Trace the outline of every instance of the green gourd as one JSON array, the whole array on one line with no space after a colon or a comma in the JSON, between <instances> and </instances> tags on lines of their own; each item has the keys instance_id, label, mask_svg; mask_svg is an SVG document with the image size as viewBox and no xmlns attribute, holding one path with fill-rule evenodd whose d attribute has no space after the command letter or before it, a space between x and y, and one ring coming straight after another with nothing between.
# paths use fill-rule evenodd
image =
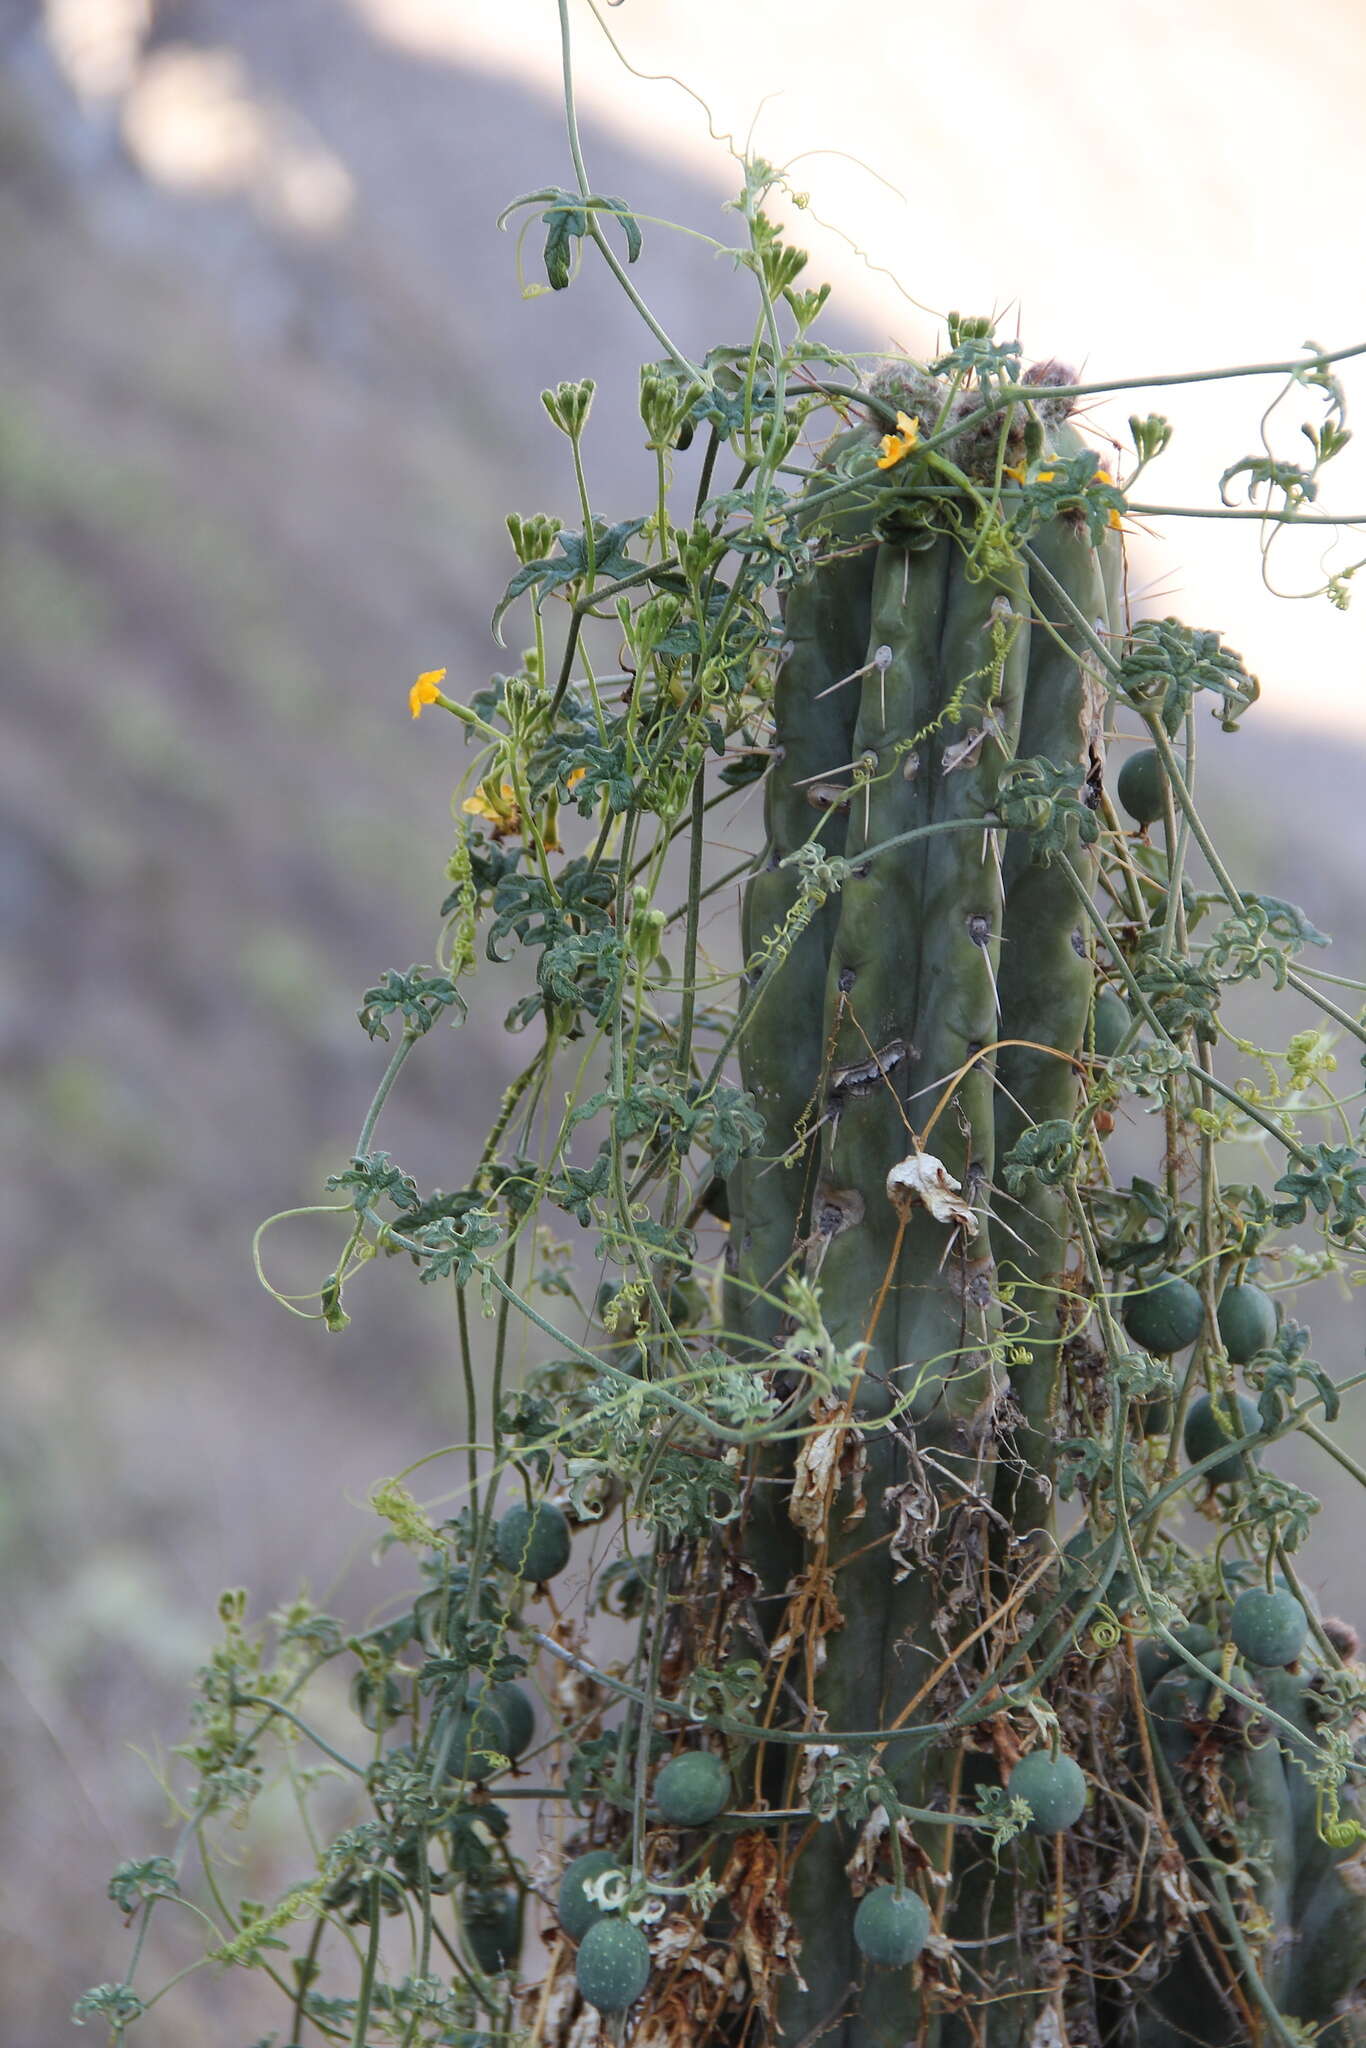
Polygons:
<instances>
[{"instance_id":1,"label":"green gourd","mask_svg":"<svg viewBox=\"0 0 1366 2048\"><path fill-rule=\"evenodd\" d=\"M1007 1784L1008 1795L1026 1800L1032 1810L1031 1832L1042 1834L1061 1833L1073 1826L1085 1810L1087 1795L1085 1776L1075 1760L1061 1752L1057 1756L1040 1749L1021 1759L1012 1769Z\"/></svg>"},{"instance_id":2,"label":"green gourd","mask_svg":"<svg viewBox=\"0 0 1366 2048\"><path fill-rule=\"evenodd\" d=\"M1222 1396L1218 1408L1209 1394L1202 1394L1190 1405L1184 1425L1183 1444L1187 1458L1193 1465L1225 1445L1235 1444L1260 1429L1260 1416L1257 1406L1246 1396L1237 1393L1230 1402ZM1242 1457L1234 1448L1229 1454L1207 1469L1206 1477L1213 1486L1241 1483L1244 1477ZM1256 1459L1258 1452L1254 1451L1248 1455Z\"/></svg>"},{"instance_id":3,"label":"green gourd","mask_svg":"<svg viewBox=\"0 0 1366 2048\"><path fill-rule=\"evenodd\" d=\"M506 1720L488 1695L475 1695L455 1711L442 1731L442 1739L446 1741L446 1769L451 1778L479 1784L496 1775L501 1767L497 1759L511 1757L511 1739Z\"/></svg>"},{"instance_id":4,"label":"green gourd","mask_svg":"<svg viewBox=\"0 0 1366 2048\"><path fill-rule=\"evenodd\" d=\"M1274 1343L1277 1331L1276 1310L1274 1300L1255 1284L1245 1282L1226 1286L1217 1306L1217 1324L1222 1342L1232 1364L1242 1366Z\"/></svg>"},{"instance_id":5,"label":"green gourd","mask_svg":"<svg viewBox=\"0 0 1366 2048\"><path fill-rule=\"evenodd\" d=\"M595 1927L607 1910L589 1897L585 1887L590 1878L599 1878L608 1870L622 1871L614 1849L586 1849L583 1855L576 1855L571 1864L566 1864L555 1899L555 1913L571 1942L581 1942L590 1927Z\"/></svg>"},{"instance_id":6,"label":"green gourd","mask_svg":"<svg viewBox=\"0 0 1366 2048\"><path fill-rule=\"evenodd\" d=\"M694 1827L707 1825L724 1811L731 1797L730 1775L723 1763L711 1752L688 1752L674 1758L660 1770L654 1786L655 1803L663 1819L672 1825Z\"/></svg>"},{"instance_id":7,"label":"green gourd","mask_svg":"<svg viewBox=\"0 0 1366 2048\"><path fill-rule=\"evenodd\" d=\"M513 1967L520 1951L521 1912L519 1894L512 1888L501 1888L493 1891L467 1891L462 1906L462 1922L468 1949L485 1975L497 1975Z\"/></svg>"},{"instance_id":8,"label":"green gourd","mask_svg":"<svg viewBox=\"0 0 1366 2048\"><path fill-rule=\"evenodd\" d=\"M647 1939L638 1927L615 1916L607 1916L589 1928L580 1943L575 1972L578 1989L586 2001L604 2013L623 2012L641 1996L650 1978L651 1960Z\"/></svg>"},{"instance_id":9,"label":"green gourd","mask_svg":"<svg viewBox=\"0 0 1366 2048\"><path fill-rule=\"evenodd\" d=\"M1289 1592L1280 1588L1273 1590L1251 1589L1241 1594L1234 1605L1230 1619L1230 1634L1240 1653L1254 1665L1283 1667L1294 1663L1299 1656L1308 1634L1308 1619L1302 1604Z\"/></svg>"},{"instance_id":10,"label":"green gourd","mask_svg":"<svg viewBox=\"0 0 1366 2048\"><path fill-rule=\"evenodd\" d=\"M552 1503L540 1502L532 1506L519 1503L508 1509L495 1527L494 1546L498 1561L505 1569L526 1581L539 1584L556 1577L568 1563L572 1546L569 1524L563 1512Z\"/></svg>"},{"instance_id":11,"label":"green gourd","mask_svg":"<svg viewBox=\"0 0 1366 2048\"><path fill-rule=\"evenodd\" d=\"M509 1746L506 1753L515 1761L528 1748L535 1734L535 1711L530 1697L524 1688L512 1681L503 1681L488 1688L489 1703L502 1718L507 1732Z\"/></svg>"},{"instance_id":12,"label":"green gourd","mask_svg":"<svg viewBox=\"0 0 1366 2048\"><path fill-rule=\"evenodd\" d=\"M918 1894L882 1884L868 1892L860 1902L854 1918L854 1940L862 1955L873 1965L888 1968L902 1968L914 1962L924 1948L931 1926L930 1912Z\"/></svg>"},{"instance_id":13,"label":"green gourd","mask_svg":"<svg viewBox=\"0 0 1366 2048\"><path fill-rule=\"evenodd\" d=\"M1133 1021L1131 1012L1122 999L1112 990L1104 989L1097 995L1094 1012L1094 1047L1097 1058L1109 1059L1117 1052Z\"/></svg>"},{"instance_id":14,"label":"green gourd","mask_svg":"<svg viewBox=\"0 0 1366 2048\"><path fill-rule=\"evenodd\" d=\"M585 1888L587 1881L609 1872L622 1872L622 1867L615 1852L607 1849L598 1849L585 1852L571 1861L562 1874L557 1895L557 1915L561 1928L574 1941L579 1942L590 1928L603 1918L608 1909L590 1898Z\"/></svg>"},{"instance_id":15,"label":"green gourd","mask_svg":"<svg viewBox=\"0 0 1366 2048\"><path fill-rule=\"evenodd\" d=\"M1204 1305L1198 1290L1181 1275L1168 1273L1130 1292L1124 1300L1123 1318L1126 1329L1138 1344L1156 1356L1169 1356L1188 1347L1199 1334L1204 1322Z\"/></svg>"},{"instance_id":16,"label":"green gourd","mask_svg":"<svg viewBox=\"0 0 1366 2048\"><path fill-rule=\"evenodd\" d=\"M1164 792L1167 786L1167 780L1157 749L1145 748L1129 755L1121 767L1116 784L1116 792L1123 807L1136 822L1144 828L1161 819L1164 813Z\"/></svg>"},{"instance_id":17,"label":"green gourd","mask_svg":"<svg viewBox=\"0 0 1366 2048\"><path fill-rule=\"evenodd\" d=\"M1178 1664L1179 1660L1169 1644L1162 1637L1151 1637L1140 1644L1137 1653L1140 1680L1146 1693L1163 1676ZM1203 1658L1216 1649L1218 1639L1213 1630L1202 1624L1190 1624L1174 1630L1174 1639L1194 1656Z\"/></svg>"}]
</instances>

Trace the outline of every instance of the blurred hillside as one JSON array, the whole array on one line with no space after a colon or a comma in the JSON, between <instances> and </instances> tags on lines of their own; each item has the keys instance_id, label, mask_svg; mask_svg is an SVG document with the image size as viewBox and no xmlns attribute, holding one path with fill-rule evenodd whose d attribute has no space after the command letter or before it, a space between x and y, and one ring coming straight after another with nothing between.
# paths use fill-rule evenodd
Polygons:
<instances>
[{"instance_id":1,"label":"blurred hillside","mask_svg":"<svg viewBox=\"0 0 1366 2048\"><path fill-rule=\"evenodd\" d=\"M446 663L464 692L500 665L487 616L511 569L503 512L571 509L572 475L536 398L544 384L591 372L631 418L643 336L609 282L590 272L568 294L524 300L496 212L514 194L566 175L558 109L379 43L339 0L181 0L115 59L106 91L57 61L38 7L0 0L0 949L0 1125L9 1162L0 1266L6 1307L5 1428L0 1434L0 1793L10 1844L0 1880L0 2045L60 2039L75 1991L122 1971L126 1943L102 1887L118 1857L161 1848L162 1801L129 1739L179 1740L184 1682L208 1643L219 1588L249 1583L260 1612L306 1578L329 1601L340 1562L370 1539L363 1489L448 1433L456 1413L442 1309L395 1267L366 1274L346 1336L329 1340L268 1302L250 1271L250 1233L268 1212L312 1201L347 1155L383 1059L353 1021L361 990L385 969L431 958L456 756L448 723L410 724L404 693L417 670ZM1360 974L1365 757L1254 719L1245 734L1206 747L1211 818L1248 884L1295 899L1343 942L1337 971ZM425 1184L459 1181L490 1100L519 1062L496 999L460 1033L439 1032L407 1072L380 1139ZM653 233L641 266L642 290L686 347L716 338L744 292L700 244ZM650 214L715 225L717 200L589 132L594 181ZM198 1979L147 2042L245 2040L252 2019ZM594 496L610 517L637 508L644 460L605 430L589 441ZM302 1223L267 1253L280 1286L314 1286L335 1240ZM1361 1363L1362 1315L1332 1300L1316 1322L1316 1351L1341 1375ZM194 146L218 132L232 172L193 172ZM1351 1572L1326 1556L1315 1580L1350 1606ZM362 1571L351 1589L361 1610L376 1596Z\"/></svg>"}]
</instances>

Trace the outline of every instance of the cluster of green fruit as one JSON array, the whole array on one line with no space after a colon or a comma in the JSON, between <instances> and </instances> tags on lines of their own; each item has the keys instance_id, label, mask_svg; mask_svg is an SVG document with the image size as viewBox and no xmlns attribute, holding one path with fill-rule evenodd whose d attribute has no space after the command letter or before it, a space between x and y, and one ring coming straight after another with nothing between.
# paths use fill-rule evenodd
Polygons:
<instances>
[{"instance_id":1,"label":"cluster of green fruit","mask_svg":"<svg viewBox=\"0 0 1366 2048\"><path fill-rule=\"evenodd\" d=\"M1198 1622L1175 1631L1170 1643L1164 1638L1147 1639L1138 1650L1138 1667L1153 1720L1182 1727L1200 1716L1214 1688L1223 1683L1243 1693L1253 1693L1256 1683L1246 1668L1233 1661L1234 1653L1260 1672L1295 1666L1308 1638L1309 1622L1303 1605L1286 1586L1247 1589L1236 1598L1228 1618L1226 1646L1215 1629ZM1183 1756L1192 1745L1177 1741ZM1173 1644L1186 1654L1180 1657Z\"/></svg>"},{"instance_id":2,"label":"cluster of green fruit","mask_svg":"<svg viewBox=\"0 0 1366 2048\"><path fill-rule=\"evenodd\" d=\"M488 1686L477 1672L472 1674L464 1702L441 1731L452 1775L480 1785L498 1773L503 1759L516 1761L530 1745L536 1721L531 1700L524 1689L511 1680ZM558 1575L568 1562L571 1546L570 1525L560 1508L544 1501L532 1507L520 1504L507 1510L494 1529L494 1550L500 1566L527 1582L541 1584Z\"/></svg>"},{"instance_id":3,"label":"cluster of green fruit","mask_svg":"<svg viewBox=\"0 0 1366 2048\"><path fill-rule=\"evenodd\" d=\"M1124 1326L1137 1344L1156 1357L1169 1357L1195 1343L1205 1323L1205 1304L1197 1288L1181 1274L1168 1272L1126 1296L1123 1309ZM1191 1403L1184 1420L1183 1445L1189 1463L1196 1464L1222 1450L1227 1453L1205 1469L1212 1486L1235 1485L1245 1477L1244 1452L1241 1442L1259 1432L1259 1409L1247 1395L1202 1393ZM1250 1281L1226 1284L1216 1307L1218 1335L1231 1364L1244 1367L1273 1344L1278 1330L1275 1305L1268 1293ZM1168 1425L1171 1410L1164 1400L1150 1404L1146 1422L1151 1433L1162 1433Z\"/></svg>"},{"instance_id":4,"label":"cluster of green fruit","mask_svg":"<svg viewBox=\"0 0 1366 2048\"><path fill-rule=\"evenodd\" d=\"M604 2013L623 2011L642 1995L650 1975L650 1950L643 1932L600 1900L598 1880L609 1875L619 1880L623 1892L629 1876L613 1850L595 1848L572 1859L562 1875L557 1898L558 1925L577 1946L576 1981L583 1999ZM861 1899L853 1920L854 1942L866 1961L878 1968L903 1969L918 1959L930 1937L931 1915L923 1899L901 1883L880 1883ZM1013 1769L1006 1789L1031 1807L1030 1832L1057 1835L1075 1824L1086 1806L1088 1787L1080 1767L1066 1754L1038 1751L1022 1759ZM654 1804L660 1819L673 1827L708 1827L727 1808L731 1789L729 1772L719 1758L700 1750L675 1757L660 1770L654 1786Z\"/></svg>"},{"instance_id":5,"label":"cluster of green fruit","mask_svg":"<svg viewBox=\"0 0 1366 2048\"><path fill-rule=\"evenodd\" d=\"M1290 1587L1279 1585L1239 1593L1221 1630L1197 1623L1175 1632L1174 1644L1150 1639L1138 1648L1138 1666L1156 1750L1175 1787L1199 1785L1200 1826L1246 1857L1245 1869L1262 1922L1276 1934L1259 1959L1263 1986L1280 2012L1301 2021L1335 2015L1351 2026L1339 2004L1358 1984L1366 1930L1366 1899L1341 1868L1361 1846L1358 1822L1342 1819L1325 1794L1319 1767L1320 1724L1330 1707L1323 1691L1326 1675L1311 1652L1309 1615ZM1188 1936L1155 1997L1156 2023L1183 2027L1199 1998L1209 1998L1195 1939ZM1325 2039L1358 2039L1333 2027ZM1164 2044L1173 2037L1169 2031L1150 2036Z\"/></svg>"},{"instance_id":6,"label":"cluster of green fruit","mask_svg":"<svg viewBox=\"0 0 1366 2048\"><path fill-rule=\"evenodd\" d=\"M1122 1318L1132 1339L1155 1357L1171 1357L1196 1341L1205 1323L1205 1306L1197 1287L1181 1273L1167 1272L1126 1296ZM1192 1403L1185 1417L1182 1446L1193 1465L1229 1445L1228 1453L1206 1469L1211 1486L1233 1485L1246 1476L1238 1441L1258 1431L1258 1410L1244 1394L1216 1399L1205 1392ZM1277 1332L1276 1308L1270 1296L1256 1284L1242 1279L1225 1285L1215 1312L1219 1338L1232 1365L1245 1366L1274 1343ZM1163 817L1171 794L1158 750L1146 747L1128 757L1117 776L1116 792L1123 807L1143 830ZM1093 1021L1094 1049L1098 1058L1112 1059L1131 1034L1134 1020L1127 1004L1113 990L1103 989L1096 998ZM1170 1418L1169 1404L1160 1400L1147 1404L1146 1421L1150 1433L1163 1433Z\"/></svg>"},{"instance_id":7,"label":"cluster of green fruit","mask_svg":"<svg viewBox=\"0 0 1366 2048\"><path fill-rule=\"evenodd\" d=\"M608 1875L620 1880L623 1893L630 1877L613 1850L595 1848L573 1859L564 1871L557 1896L558 1921L563 1932L577 1945L576 1981L583 1999L604 2013L623 2011L639 1998L648 1982L651 1964L648 1942L641 1928L598 1899L596 1881ZM723 1760L708 1751L691 1751L674 1757L660 1769L654 1784L654 1804L658 1818L669 1827L706 1828L724 1812L731 1799L731 1776Z\"/></svg>"}]
</instances>

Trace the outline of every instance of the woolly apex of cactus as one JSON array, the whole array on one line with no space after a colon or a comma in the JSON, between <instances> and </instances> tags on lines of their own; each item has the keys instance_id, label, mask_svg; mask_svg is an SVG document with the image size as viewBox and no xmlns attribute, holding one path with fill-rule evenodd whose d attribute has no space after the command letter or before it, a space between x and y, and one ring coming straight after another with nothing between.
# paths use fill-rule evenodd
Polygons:
<instances>
[{"instance_id":1,"label":"woolly apex of cactus","mask_svg":"<svg viewBox=\"0 0 1366 2048\"><path fill-rule=\"evenodd\" d=\"M869 389L885 406L919 420L923 432L928 433L943 413L943 426L950 429L980 410L981 394L973 390L959 391L949 400L949 383L906 359L889 359L874 372ZM1077 372L1054 358L1033 365L1020 380L1039 389L1031 404L1046 430L1057 430L1071 414L1075 401L1068 397L1053 395L1054 390L1077 382ZM944 453L969 473L994 474L1000 450L1001 415L998 411L944 444ZM1025 418L1023 407L1016 407L1007 447L1013 460L1023 455Z\"/></svg>"},{"instance_id":2,"label":"woolly apex of cactus","mask_svg":"<svg viewBox=\"0 0 1366 2048\"><path fill-rule=\"evenodd\" d=\"M1034 401L1035 410L1046 426L1057 427L1072 415L1076 403L1075 398L1057 394L1080 381L1078 373L1072 366L1051 358L1032 365L1023 375L1021 383L1039 387L1039 395Z\"/></svg>"},{"instance_id":3,"label":"woolly apex of cactus","mask_svg":"<svg viewBox=\"0 0 1366 2048\"><path fill-rule=\"evenodd\" d=\"M889 359L879 366L870 381L869 390L887 406L920 418L927 427L938 415L948 394L947 383L906 359ZM955 402L960 413L970 409L961 399Z\"/></svg>"},{"instance_id":4,"label":"woolly apex of cactus","mask_svg":"<svg viewBox=\"0 0 1366 2048\"><path fill-rule=\"evenodd\" d=\"M1323 1619L1322 1625L1323 1633L1344 1662L1354 1662L1358 1657L1361 1646L1361 1638L1354 1625L1340 1618L1330 1616Z\"/></svg>"}]
</instances>

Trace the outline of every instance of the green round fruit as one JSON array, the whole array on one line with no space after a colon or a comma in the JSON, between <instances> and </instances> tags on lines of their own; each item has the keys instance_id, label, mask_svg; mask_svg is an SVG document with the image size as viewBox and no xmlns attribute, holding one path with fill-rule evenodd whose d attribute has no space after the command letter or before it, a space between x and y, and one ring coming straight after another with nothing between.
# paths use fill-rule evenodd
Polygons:
<instances>
[{"instance_id":1,"label":"green round fruit","mask_svg":"<svg viewBox=\"0 0 1366 2048\"><path fill-rule=\"evenodd\" d=\"M589 2004L604 2012L624 2011L643 1993L650 1976L651 1960L647 1939L638 1927L613 1915L600 1920L588 1929L580 1945L576 1967L576 1979L580 1993Z\"/></svg>"},{"instance_id":2,"label":"green round fruit","mask_svg":"<svg viewBox=\"0 0 1366 2048\"><path fill-rule=\"evenodd\" d=\"M511 1757L511 1739L506 1722L490 1698L476 1695L457 1710L448 1723L450 1734L446 1752L446 1769L450 1778L480 1784L497 1774L501 1767L495 1759Z\"/></svg>"},{"instance_id":3,"label":"green round fruit","mask_svg":"<svg viewBox=\"0 0 1366 2048\"><path fill-rule=\"evenodd\" d=\"M1200 1294L1190 1282L1177 1274L1168 1273L1126 1296L1123 1308L1124 1325L1137 1344L1155 1356L1168 1356L1186 1348L1199 1335L1204 1319L1204 1307Z\"/></svg>"},{"instance_id":4,"label":"green round fruit","mask_svg":"<svg viewBox=\"0 0 1366 2048\"><path fill-rule=\"evenodd\" d=\"M695 1751L675 1757L661 1769L655 1783L654 1794L657 1807L665 1822L682 1827L704 1826L714 1820L725 1810L731 1795L730 1775L724 1764L711 1752Z\"/></svg>"},{"instance_id":5,"label":"green round fruit","mask_svg":"<svg viewBox=\"0 0 1366 2048\"><path fill-rule=\"evenodd\" d=\"M1113 1057L1132 1024L1132 1016L1127 1006L1119 996L1109 989L1104 989L1096 997L1094 1013L1094 1039L1096 1056L1105 1060Z\"/></svg>"},{"instance_id":6,"label":"green round fruit","mask_svg":"<svg viewBox=\"0 0 1366 2048\"><path fill-rule=\"evenodd\" d=\"M473 1674L470 1688L479 1699L486 1697L490 1706L503 1721L509 1745L504 1753L514 1760L520 1757L530 1744L535 1732L535 1716L533 1704L525 1689L513 1681L503 1681L487 1687L481 1676Z\"/></svg>"},{"instance_id":7,"label":"green round fruit","mask_svg":"<svg viewBox=\"0 0 1366 2048\"><path fill-rule=\"evenodd\" d=\"M588 1930L604 1917L607 1909L590 1899L584 1889L587 1881L608 1871L624 1874L615 1852L606 1849L590 1850L572 1860L562 1874L557 1897L557 1915L561 1929L575 1942L580 1942Z\"/></svg>"},{"instance_id":8,"label":"green round fruit","mask_svg":"<svg viewBox=\"0 0 1366 2048\"><path fill-rule=\"evenodd\" d=\"M498 1562L506 1569L524 1580L539 1584L557 1576L568 1563L571 1550L571 1536L568 1522L562 1511L551 1503L541 1502L532 1507L520 1503L510 1508L500 1519L495 1530L494 1546Z\"/></svg>"},{"instance_id":9,"label":"green round fruit","mask_svg":"<svg viewBox=\"0 0 1366 2048\"><path fill-rule=\"evenodd\" d=\"M901 1968L915 1961L925 1946L931 1926L930 1912L918 1894L882 1884L866 1894L857 1908L853 1925L855 1943L867 1960L880 1967Z\"/></svg>"},{"instance_id":10,"label":"green round fruit","mask_svg":"<svg viewBox=\"0 0 1366 2048\"><path fill-rule=\"evenodd\" d=\"M1232 1364L1243 1365L1274 1343L1277 1330L1275 1302L1262 1289L1251 1283L1226 1285L1218 1305L1217 1322L1221 1338Z\"/></svg>"},{"instance_id":11,"label":"green round fruit","mask_svg":"<svg viewBox=\"0 0 1366 2048\"><path fill-rule=\"evenodd\" d=\"M462 1919L467 1947L482 1972L489 1976L499 1975L514 1965L520 1952L520 1903L518 1893L510 1888L487 1892L467 1892L462 1907Z\"/></svg>"},{"instance_id":12,"label":"green round fruit","mask_svg":"<svg viewBox=\"0 0 1366 2048\"><path fill-rule=\"evenodd\" d=\"M1229 1631L1236 1647L1253 1665L1282 1668L1296 1661L1304 1645L1308 1631L1308 1621L1303 1605L1285 1589L1270 1591L1253 1589L1243 1593L1233 1606Z\"/></svg>"},{"instance_id":13,"label":"green round fruit","mask_svg":"<svg viewBox=\"0 0 1366 2048\"><path fill-rule=\"evenodd\" d=\"M1164 816L1164 795L1167 779L1156 749L1146 748L1130 755L1121 767L1116 785L1118 800L1140 826L1147 827Z\"/></svg>"},{"instance_id":14,"label":"green round fruit","mask_svg":"<svg viewBox=\"0 0 1366 2048\"><path fill-rule=\"evenodd\" d=\"M1080 1768L1073 1759L1064 1754L1053 1757L1047 1750L1038 1750L1023 1758L1010 1773L1007 1789L1010 1796L1025 1799L1032 1809L1031 1832L1046 1834L1060 1833L1071 1827L1081 1817L1086 1805L1086 1780Z\"/></svg>"},{"instance_id":15,"label":"green round fruit","mask_svg":"<svg viewBox=\"0 0 1366 2048\"><path fill-rule=\"evenodd\" d=\"M1203 1394L1192 1403L1184 1422L1183 1443L1187 1460L1193 1465L1223 1446L1230 1446L1230 1454L1208 1469L1205 1476L1213 1486L1238 1484L1244 1477L1242 1458L1236 1447L1239 1441L1260 1429L1260 1416L1256 1405L1246 1396L1238 1394L1233 1397L1232 1414L1225 1396L1217 1412L1211 1396ZM1256 1459L1258 1452L1247 1454Z\"/></svg>"},{"instance_id":16,"label":"green round fruit","mask_svg":"<svg viewBox=\"0 0 1366 2048\"><path fill-rule=\"evenodd\" d=\"M1171 1427L1172 1405L1170 1396L1164 1393L1141 1398L1134 1403L1134 1410L1141 1433L1146 1438L1154 1438L1168 1435Z\"/></svg>"}]
</instances>

